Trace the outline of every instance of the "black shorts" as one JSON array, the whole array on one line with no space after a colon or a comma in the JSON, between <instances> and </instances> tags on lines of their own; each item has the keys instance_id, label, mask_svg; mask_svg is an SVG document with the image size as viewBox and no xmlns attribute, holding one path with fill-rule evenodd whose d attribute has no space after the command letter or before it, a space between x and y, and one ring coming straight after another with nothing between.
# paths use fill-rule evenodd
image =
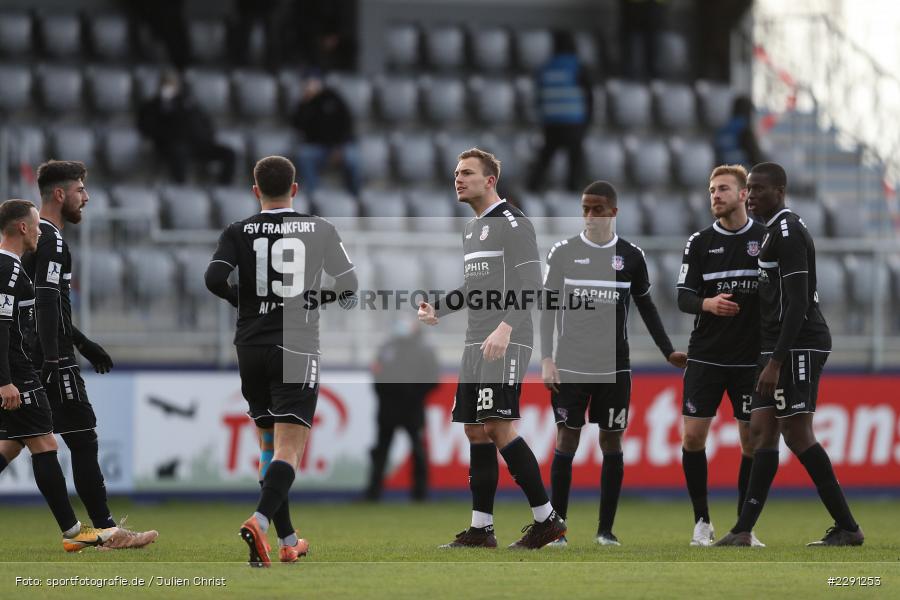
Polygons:
<instances>
[{"instance_id":1,"label":"black shorts","mask_svg":"<svg viewBox=\"0 0 900 600\"><path fill-rule=\"evenodd\" d=\"M557 424L562 423L568 428L579 429L585 425L585 413L587 412L589 422L598 424L602 431L624 431L627 426L631 389L631 371L622 371L615 373L615 382L604 383L577 381L567 381L566 372L560 371L561 381L558 393L551 393L551 403Z\"/></svg>"},{"instance_id":2,"label":"black shorts","mask_svg":"<svg viewBox=\"0 0 900 600\"><path fill-rule=\"evenodd\" d=\"M0 439L7 440L26 438L53 433L53 420L50 405L43 387L20 393L20 397L22 401L20 408L11 411L5 410L0 410Z\"/></svg>"},{"instance_id":3,"label":"black shorts","mask_svg":"<svg viewBox=\"0 0 900 600\"><path fill-rule=\"evenodd\" d=\"M689 360L683 376L683 401L682 414L687 417L704 418L714 418L725 393L727 391L732 407L734 418L740 421L749 422L752 397L757 377L756 367L725 366Z\"/></svg>"},{"instance_id":4,"label":"black shorts","mask_svg":"<svg viewBox=\"0 0 900 600\"><path fill-rule=\"evenodd\" d=\"M804 413L814 413L816 409L817 392L821 373L829 353L824 351L810 350L791 350L781 368L774 396L764 398L754 391L751 410L774 407L777 419ZM769 360L772 353L760 354L756 372L757 378Z\"/></svg>"},{"instance_id":5,"label":"black shorts","mask_svg":"<svg viewBox=\"0 0 900 600\"><path fill-rule=\"evenodd\" d=\"M311 428L318 399L320 358L317 354L296 353L276 346L237 346L237 355L243 395L249 406L248 414L260 428L272 428L275 422L301 424Z\"/></svg>"},{"instance_id":6,"label":"black shorts","mask_svg":"<svg viewBox=\"0 0 900 600\"><path fill-rule=\"evenodd\" d=\"M96 428L96 416L88 398L83 378L80 374L80 368L76 365L60 368L60 379L57 385L45 386L53 417L53 433L62 434L90 430Z\"/></svg>"},{"instance_id":7,"label":"black shorts","mask_svg":"<svg viewBox=\"0 0 900 600\"><path fill-rule=\"evenodd\" d=\"M469 424L478 424L486 419L493 418L512 420L519 419L519 400L523 378L529 363L532 351L530 347L510 342L503 360L485 362L479 344L466 345L463 355L456 394L452 411L452 421Z\"/></svg>"}]
</instances>

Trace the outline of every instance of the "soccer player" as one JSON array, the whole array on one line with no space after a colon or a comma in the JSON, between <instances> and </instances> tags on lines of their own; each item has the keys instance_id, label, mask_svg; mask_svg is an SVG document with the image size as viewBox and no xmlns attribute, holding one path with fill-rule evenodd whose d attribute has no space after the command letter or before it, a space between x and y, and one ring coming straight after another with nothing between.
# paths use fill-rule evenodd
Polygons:
<instances>
[{"instance_id":1,"label":"soccer player","mask_svg":"<svg viewBox=\"0 0 900 600\"><path fill-rule=\"evenodd\" d=\"M513 422L519 418L519 401L522 379L532 352L533 325L529 308L537 299L540 283L540 262L533 225L519 209L499 198L495 189L500 175L500 161L488 152L473 148L460 153L455 173L455 187L458 201L470 205L476 216L465 225L463 234L464 262L464 285L433 305L424 301L420 306L417 317L426 324L436 325L441 317L469 304L466 339L452 416L453 422L463 423L470 446L470 486L473 508L471 526L443 547L474 547L497 548L493 525L493 506L498 480L497 448L503 456L514 479L524 492L532 509L534 522L523 529L524 535L508 547L520 549L539 549L566 533L565 521L553 510L542 481L537 460L526 442L518 434Z\"/></svg>"},{"instance_id":2,"label":"soccer player","mask_svg":"<svg viewBox=\"0 0 900 600\"><path fill-rule=\"evenodd\" d=\"M75 348L90 362L97 373L105 374L114 367L111 358L101 346L88 338L73 325L70 295L73 261L62 231L66 223L78 224L89 198L85 185L87 170L82 162L50 160L37 168L37 181L41 197L40 222L41 236L36 250L23 256L23 267L35 285L36 341L33 345L35 364L41 363L41 382L47 393L53 415L53 432L60 435L70 450L75 488L86 509L95 528L112 528L116 525L108 506L106 489L98 458L98 439L95 431L96 418L81 375ZM125 528L123 519L111 539L103 545L106 549L141 548L158 538L158 531L135 532Z\"/></svg>"},{"instance_id":3,"label":"soccer player","mask_svg":"<svg viewBox=\"0 0 900 600\"><path fill-rule=\"evenodd\" d=\"M654 341L668 362L679 368L685 368L686 353L674 351L650 295L651 286L643 251L614 233L614 218L618 213L616 189L607 181L595 181L584 190L581 201L585 229L578 235L556 243L548 253L548 269L544 280L545 304L540 317L543 384L551 391L551 402L557 422L557 441L551 471L552 504L564 519L567 511L572 475L572 464L587 411L589 421L600 425L599 443L603 454L599 522L596 540L599 545L621 545L612 531L624 473L621 439L627 425L631 388L631 372L626 324L629 304L633 299ZM554 328L559 330L556 359L553 358ZM553 544L563 546L568 543L563 536ZM606 346L614 341L615 351Z\"/></svg>"},{"instance_id":4,"label":"soccer player","mask_svg":"<svg viewBox=\"0 0 900 600\"><path fill-rule=\"evenodd\" d=\"M334 226L323 218L299 213L291 206L298 189L295 166L285 157L271 156L259 160L254 168L254 194L260 200L261 212L227 227L220 236L217 248L204 278L210 291L238 308L235 342L243 393L258 430L261 447L261 492L256 511L241 525L240 534L248 546L251 566L266 567L271 564L266 536L271 521L277 526L281 562L294 562L308 551L308 541L297 538L288 514L288 494L299 466L313 421L319 389L320 360L318 306L326 295L320 290L323 271L336 278L334 297L346 298L358 287L354 267ZM229 286L228 277L238 268L238 286Z\"/></svg>"},{"instance_id":5,"label":"soccer player","mask_svg":"<svg viewBox=\"0 0 900 600\"><path fill-rule=\"evenodd\" d=\"M755 381L755 369L759 348L758 266L757 261L766 227L749 218L746 209L746 169L739 165L721 165L712 170L709 183L710 207L716 221L710 226L690 236L685 247L682 266L677 280L678 306L684 312L696 315L688 349L688 362L683 385L683 432L682 463L687 487L694 511L694 528L690 546L710 546L715 540L708 507L706 441L711 423L727 390L738 427L742 455L738 479L738 514L743 504L753 458L753 450L750 438L750 403ZM763 545L751 532L753 546Z\"/></svg>"},{"instance_id":6,"label":"soccer player","mask_svg":"<svg viewBox=\"0 0 900 600\"><path fill-rule=\"evenodd\" d=\"M35 481L63 533L62 543L65 551L76 552L88 546L98 546L109 540L116 531L115 527L95 528L82 524L76 517L70 503L63 473L57 458L57 443L53 433L53 421L50 404L29 356L24 350L29 334L34 328L34 287L21 262L22 253L36 251L40 234L38 211L30 201L13 199L0 204L0 310L0 398L2 402L0 413L0 471L26 446L31 453Z\"/></svg>"},{"instance_id":7,"label":"soccer player","mask_svg":"<svg viewBox=\"0 0 900 600\"><path fill-rule=\"evenodd\" d=\"M761 350L757 366L758 379L751 403L751 428L755 451L746 497L738 521L728 534L717 542L716 546L750 546L752 541L750 533L759 517L778 467L780 434L807 471L822 501L835 523L822 539L808 544L814 546L858 546L864 542L864 534L852 516L827 454L817 441L812 426L820 375L831 349L830 331L819 307L816 287L815 252L813 241L801 218L785 206L786 173L779 164L766 162L755 165L748 176L748 206L755 215L764 220L767 229L758 258L761 329Z\"/></svg>"}]
</instances>

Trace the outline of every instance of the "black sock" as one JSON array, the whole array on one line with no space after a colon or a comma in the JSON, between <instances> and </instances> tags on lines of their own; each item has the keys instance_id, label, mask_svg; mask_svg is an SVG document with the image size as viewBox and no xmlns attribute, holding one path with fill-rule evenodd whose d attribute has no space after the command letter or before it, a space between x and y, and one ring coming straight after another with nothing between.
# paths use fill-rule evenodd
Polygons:
<instances>
[{"instance_id":1,"label":"black sock","mask_svg":"<svg viewBox=\"0 0 900 600\"><path fill-rule=\"evenodd\" d=\"M486 443L470 444L469 486L472 494L472 510L493 515L494 501L498 484L499 472L497 450L494 443Z\"/></svg>"},{"instance_id":2,"label":"black sock","mask_svg":"<svg viewBox=\"0 0 900 600\"><path fill-rule=\"evenodd\" d=\"M601 480L599 522L598 532L611 532L612 530L621 490L624 473L623 455L620 451L616 453L604 453L601 471Z\"/></svg>"},{"instance_id":3,"label":"black sock","mask_svg":"<svg viewBox=\"0 0 900 600\"><path fill-rule=\"evenodd\" d=\"M551 502L558 515L564 519L566 518L569 499L572 476L572 467L574 455L562 453L559 449L555 450L551 468L551 494L552 498Z\"/></svg>"},{"instance_id":4,"label":"black sock","mask_svg":"<svg viewBox=\"0 0 900 600\"><path fill-rule=\"evenodd\" d=\"M838 527L850 531L856 531L858 526L851 513L839 483L833 471L831 462L826 452L818 442L797 456L816 486L819 495L826 508Z\"/></svg>"},{"instance_id":5,"label":"black sock","mask_svg":"<svg viewBox=\"0 0 900 600\"><path fill-rule=\"evenodd\" d=\"M542 506L550 502L543 484L538 463L533 453L527 444L520 436L502 448L500 452L506 461L509 471L526 496L531 507Z\"/></svg>"},{"instance_id":6,"label":"black sock","mask_svg":"<svg viewBox=\"0 0 900 600\"><path fill-rule=\"evenodd\" d=\"M294 467L285 461L273 460L269 466L265 475L257 511L271 521L279 508L287 499L288 493L295 477Z\"/></svg>"},{"instance_id":7,"label":"black sock","mask_svg":"<svg viewBox=\"0 0 900 600\"><path fill-rule=\"evenodd\" d=\"M751 532L757 521L765 503L770 488L778 469L779 451L775 449L763 449L755 451L745 501L736 524L732 529L732 533Z\"/></svg>"},{"instance_id":8,"label":"black sock","mask_svg":"<svg viewBox=\"0 0 900 600\"><path fill-rule=\"evenodd\" d=\"M295 532L290 517L289 501L287 496L285 500L272 516L272 522L275 526L278 537L283 539ZM259 481L260 487L262 488L264 481Z\"/></svg>"},{"instance_id":9,"label":"black sock","mask_svg":"<svg viewBox=\"0 0 900 600\"><path fill-rule=\"evenodd\" d=\"M682 464L687 487L694 511L694 523L701 519L708 523L710 522L708 503L708 491L707 487L708 475L708 466L705 448L697 451L688 451L682 447Z\"/></svg>"},{"instance_id":10,"label":"black sock","mask_svg":"<svg viewBox=\"0 0 900 600\"><path fill-rule=\"evenodd\" d=\"M1 454L0 455L0 473L2 473L8 465L9 463L5 457Z\"/></svg>"},{"instance_id":11,"label":"black sock","mask_svg":"<svg viewBox=\"0 0 900 600\"><path fill-rule=\"evenodd\" d=\"M65 479L57 458L57 452L53 450L32 455L33 468L35 481L47 504L56 519L61 531L65 532L75 526L78 521L69 500Z\"/></svg>"},{"instance_id":12,"label":"black sock","mask_svg":"<svg viewBox=\"0 0 900 600\"><path fill-rule=\"evenodd\" d=\"M96 433L92 430L68 434L62 436L70 450L74 485L77 493L85 507L94 527L101 528L115 527L116 523L112 516L108 505L107 492L98 457L99 449Z\"/></svg>"},{"instance_id":13,"label":"black sock","mask_svg":"<svg viewBox=\"0 0 900 600\"><path fill-rule=\"evenodd\" d=\"M742 455L739 472L738 483L738 490L739 494L737 508L737 514L740 515L746 495L749 483L753 460L752 456Z\"/></svg>"}]
</instances>

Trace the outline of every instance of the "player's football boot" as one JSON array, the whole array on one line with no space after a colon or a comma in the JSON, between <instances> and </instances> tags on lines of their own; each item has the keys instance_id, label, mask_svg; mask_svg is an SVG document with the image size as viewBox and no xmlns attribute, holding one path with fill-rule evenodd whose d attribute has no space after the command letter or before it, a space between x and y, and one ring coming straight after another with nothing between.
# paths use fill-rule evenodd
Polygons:
<instances>
[{"instance_id":1,"label":"player's football boot","mask_svg":"<svg viewBox=\"0 0 900 600\"><path fill-rule=\"evenodd\" d=\"M125 527L127 516L124 516L120 521L115 533L102 545L97 547L98 550L133 549L143 548L156 540L159 534L156 530L150 530L143 532L139 532L128 529Z\"/></svg>"},{"instance_id":2,"label":"player's football boot","mask_svg":"<svg viewBox=\"0 0 900 600\"><path fill-rule=\"evenodd\" d=\"M729 531L725 536L713 544L715 547L730 546L743 546L748 547L752 545L752 536L750 532L742 532L734 533Z\"/></svg>"},{"instance_id":3,"label":"player's football boot","mask_svg":"<svg viewBox=\"0 0 900 600\"><path fill-rule=\"evenodd\" d=\"M564 536L567 532L567 527L565 521L553 510L549 517L543 522L534 522L526 526L521 530L524 534L519 540L509 545L508 548L513 549L539 549Z\"/></svg>"},{"instance_id":4,"label":"player's football boot","mask_svg":"<svg viewBox=\"0 0 900 600\"><path fill-rule=\"evenodd\" d=\"M309 544L307 540L300 538L294 546L280 545L279 552L280 561L284 563L293 563L298 561L300 557L303 557L307 555L309 550Z\"/></svg>"},{"instance_id":5,"label":"player's football boot","mask_svg":"<svg viewBox=\"0 0 900 600\"><path fill-rule=\"evenodd\" d=\"M116 527L99 529L81 523L81 527L78 533L71 537L63 536L62 543L65 551L70 552L79 552L87 547L99 547L110 539L116 533Z\"/></svg>"},{"instance_id":6,"label":"player's football boot","mask_svg":"<svg viewBox=\"0 0 900 600\"><path fill-rule=\"evenodd\" d=\"M755 532L752 531L750 532L751 536L751 546L754 547L759 547L764 548L767 546L763 543L756 537Z\"/></svg>"},{"instance_id":7,"label":"player's football boot","mask_svg":"<svg viewBox=\"0 0 900 600\"><path fill-rule=\"evenodd\" d=\"M269 555L270 548L266 538L266 534L262 531L256 518L251 515L242 525L240 531L241 538L245 541L249 548L249 564L253 567L269 567L271 563Z\"/></svg>"},{"instance_id":8,"label":"player's football boot","mask_svg":"<svg viewBox=\"0 0 900 600\"><path fill-rule=\"evenodd\" d=\"M714 533L714 528L712 524L707 522L700 518L695 525L690 546L699 547L707 547L713 545L715 540Z\"/></svg>"},{"instance_id":9,"label":"player's football boot","mask_svg":"<svg viewBox=\"0 0 900 600\"><path fill-rule=\"evenodd\" d=\"M554 541L547 544L547 547L567 547L567 539L565 535Z\"/></svg>"},{"instance_id":10,"label":"player's football boot","mask_svg":"<svg viewBox=\"0 0 900 600\"><path fill-rule=\"evenodd\" d=\"M597 543L602 546L621 546L621 544L615 535L610 531L604 531L602 532L598 532L596 539Z\"/></svg>"},{"instance_id":11,"label":"player's football boot","mask_svg":"<svg viewBox=\"0 0 900 600\"><path fill-rule=\"evenodd\" d=\"M862 529L858 527L857 531L853 532L835 526L828 529L825 535L822 539L808 543L807 546L863 546L864 536Z\"/></svg>"},{"instance_id":12,"label":"player's football boot","mask_svg":"<svg viewBox=\"0 0 900 600\"><path fill-rule=\"evenodd\" d=\"M489 525L483 528L470 527L458 534L452 542L440 546L440 548L488 548L493 549L497 547L497 540L494 533L493 525Z\"/></svg>"}]
</instances>

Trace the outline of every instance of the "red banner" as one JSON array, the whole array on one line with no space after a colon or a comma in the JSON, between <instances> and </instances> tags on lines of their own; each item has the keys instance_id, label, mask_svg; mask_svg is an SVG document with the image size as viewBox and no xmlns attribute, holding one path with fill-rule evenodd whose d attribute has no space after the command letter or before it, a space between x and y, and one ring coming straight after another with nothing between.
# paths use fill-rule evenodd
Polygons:
<instances>
[{"instance_id":1,"label":"red banner","mask_svg":"<svg viewBox=\"0 0 900 600\"><path fill-rule=\"evenodd\" d=\"M839 479L845 486L900 488L900 378L872 376L825 376L821 381L814 426L818 439L830 456ZM651 488L681 488L685 484L681 464L681 403L682 381L678 375L634 375L628 428L623 439L626 487ZM429 397L426 418L432 489L467 489L469 449L462 425L451 423L450 416L456 381L448 377ZM549 394L538 380L530 379L525 383L520 405L521 420L517 424L518 431L529 444L540 462L545 484L549 485L549 473L556 437L556 427L549 401ZM707 444L710 488L730 488L735 486L740 458L738 429L726 396L712 425ZM572 487L596 489L599 485L601 458L596 424L582 429L581 442L574 463ZM807 487L810 482L804 468L782 442L780 468L774 485L783 487ZM409 482L408 460L393 473L387 483L387 488L406 488ZM501 488L516 487L501 460Z\"/></svg>"}]
</instances>

